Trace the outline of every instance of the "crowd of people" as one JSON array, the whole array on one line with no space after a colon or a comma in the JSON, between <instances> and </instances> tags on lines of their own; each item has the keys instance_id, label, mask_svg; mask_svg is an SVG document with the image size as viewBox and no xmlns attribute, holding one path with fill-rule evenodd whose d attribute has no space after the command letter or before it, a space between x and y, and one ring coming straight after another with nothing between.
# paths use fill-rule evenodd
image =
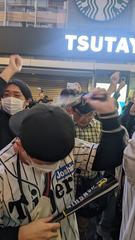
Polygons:
<instances>
[{"instance_id":1,"label":"crowd of people","mask_svg":"<svg viewBox=\"0 0 135 240\"><path fill-rule=\"evenodd\" d=\"M135 195L135 177L134 173L135 165L135 137L134 133L135 121L135 100L134 96L126 105L121 116L118 115L117 106L117 100L120 94L120 90L124 87L125 82L120 80L120 76L119 72L115 72L111 77L110 85L108 90L97 88L92 90L91 94L81 93L81 86L77 89L63 89L60 94L60 104L53 103L53 101L33 101L32 93L28 85L21 80L14 78L15 74L21 71L23 63L22 58L17 55L11 55L8 66L0 73L0 97L1 101L0 116L0 231L0 240L47 240L51 239L64 240L134 240L135 224L135 205L134 201ZM119 187L77 211L69 216L65 216L61 221L57 222L53 221L53 217L60 213L85 191L103 178L107 178L111 176L115 177L119 183Z\"/></svg>"}]
</instances>

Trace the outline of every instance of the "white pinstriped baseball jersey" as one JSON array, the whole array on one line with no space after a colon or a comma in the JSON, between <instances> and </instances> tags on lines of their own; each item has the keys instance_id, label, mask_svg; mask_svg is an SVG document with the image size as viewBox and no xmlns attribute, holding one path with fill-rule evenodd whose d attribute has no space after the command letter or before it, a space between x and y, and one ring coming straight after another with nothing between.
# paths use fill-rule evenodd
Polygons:
<instances>
[{"instance_id":1,"label":"white pinstriped baseball jersey","mask_svg":"<svg viewBox=\"0 0 135 240\"><path fill-rule=\"evenodd\" d=\"M28 220L26 207L31 216L32 220L36 217L46 217L43 214L43 209L44 208L48 209L51 208L52 212L58 213L71 203L74 199L74 176L75 167L80 165L81 168L91 170L95 155L98 144L94 144L86 143L82 140L76 139L75 147L71 153L64 160L60 161L60 166L56 171L52 173L51 178L51 185L49 195L43 199L44 201L43 208L39 209L37 207L43 194L45 186L46 175L40 171L35 168L28 166L20 161L20 165L22 185L23 191L26 198L22 197L18 182L17 161L17 156L14 151L12 142L0 152L0 219L0 223L2 227L11 226L17 226L27 224ZM78 240L79 238L77 223L75 214L73 214L61 221L61 236L62 240ZM33 214L36 208L37 210L37 212Z\"/></svg>"}]
</instances>

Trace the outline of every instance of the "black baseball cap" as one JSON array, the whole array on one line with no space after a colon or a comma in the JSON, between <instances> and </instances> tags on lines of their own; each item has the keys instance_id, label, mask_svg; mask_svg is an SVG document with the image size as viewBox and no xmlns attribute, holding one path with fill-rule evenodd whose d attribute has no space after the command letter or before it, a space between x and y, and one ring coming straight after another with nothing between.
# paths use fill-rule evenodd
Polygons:
<instances>
[{"instance_id":1,"label":"black baseball cap","mask_svg":"<svg viewBox=\"0 0 135 240\"><path fill-rule=\"evenodd\" d=\"M51 106L53 105L39 103L30 109L23 110L14 115L10 117L9 125L13 133L21 139L22 146L25 150L31 157L36 158L43 161L50 162L55 162L60 160L66 157L70 153L74 146L75 136L75 131L74 124L70 116L61 108L57 106Z\"/></svg>"}]
</instances>

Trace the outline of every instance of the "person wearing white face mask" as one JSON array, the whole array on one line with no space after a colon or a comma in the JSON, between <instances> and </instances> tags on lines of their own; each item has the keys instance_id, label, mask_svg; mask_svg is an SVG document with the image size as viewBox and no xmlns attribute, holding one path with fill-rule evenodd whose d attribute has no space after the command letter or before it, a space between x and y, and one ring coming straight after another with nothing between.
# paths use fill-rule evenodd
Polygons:
<instances>
[{"instance_id":1,"label":"person wearing white face mask","mask_svg":"<svg viewBox=\"0 0 135 240\"><path fill-rule=\"evenodd\" d=\"M4 90L3 95L1 99L1 103L2 109L10 115L12 115L18 112L18 111L22 111L29 103L29 100L32 99L31 91L30 90L28 86L22 81L18 79L14 79L10 81L9 81L6 86Z\"/></svg>"},{"instance_id":2,"label":"person wearing white face mask","mask_svg":"<svg viewBox=\"0 0 135 240\"><path fill-rule=\"evenodd\" d=\"M1 149L7 145L14 137L14 135L13 134L9 128L9 120L11 116L18 112L23 110L29 104L29 100L33 98L32 97L31 92L29 88L23 81L16 79L10 80L10 79L15 73L20 71L22 67L22 59L20 56L16 55L12 55L10 58L9 64L3 71L0 75L0 95L1 99L0 120L0 149Z\"/></svg>"},{"instance_id":3,"label":"person wearing white face mask","mask_svg":"<svg viewBox=\"0 0 135 240\"><path fill-rule=\"evenodd\" d=\"M1 104L3 111L4 111L10 115L13 115L19 111L23 110L25 105L24 104L25 101L22 100L14 97L6 97L1 99Z\"/></svg>"}]
</instances>

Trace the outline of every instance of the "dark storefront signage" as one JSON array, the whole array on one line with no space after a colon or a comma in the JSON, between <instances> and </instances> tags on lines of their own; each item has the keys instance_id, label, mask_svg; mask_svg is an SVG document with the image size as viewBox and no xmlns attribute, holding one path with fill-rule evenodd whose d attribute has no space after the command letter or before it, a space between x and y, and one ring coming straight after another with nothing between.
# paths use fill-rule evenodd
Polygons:
<instances>
[{"instance_id":1,"label":"dark storefront signage","mask_svg":"<svg viewBox=\"0 0 135 240\"><path fill-rule=\"evenodd\" d=\"M86 32L66 29L47 29L27 28L5 27L0 27L0 54L11 54L15 53L27 56L43 57L47 59L63 59L67 60L71 59L86 60L100 62L105 62L105 61L125 63L126 62L135 62L135 34L120 33L108 32L110 33L99 31L101 32L97 32L90 30Z\"/></svg>"}]
</instances>

